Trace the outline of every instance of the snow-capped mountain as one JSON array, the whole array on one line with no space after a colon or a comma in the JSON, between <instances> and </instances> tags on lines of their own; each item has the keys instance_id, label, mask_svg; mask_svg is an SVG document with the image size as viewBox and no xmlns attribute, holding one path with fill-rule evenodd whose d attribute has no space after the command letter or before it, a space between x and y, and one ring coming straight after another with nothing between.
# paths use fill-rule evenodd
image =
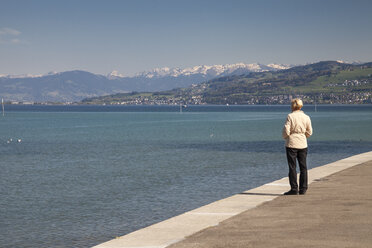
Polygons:
<instances>
[{"instance_id":1,"label":"snow-capped mountain","mask_svg":"<svg viewBox=\"0 0 372 248\"><path fill-rule=\"evenodd\" d=\"M162 68L156 68L152 70L143 72L136 74L136 77L156 78L165 77L172 77L187 76L199 74L211 77L223 76L231 74L243 74L253 72L272 71L290 68L292 66L280 64L271 64L265 65L257 63L248 64L242 63L235 63L237 64L214 65L210 66L206 65L201 65L182 69L177 67L175 68L164 67Z\"/></svg>"},{"instance_id":2,"label":"snow-capped mountain","mask_svg":"<svg viewBox=\"0 0 372 248\"><path fill-rule=\"evenodd\" d=\"M34 101L38 102L53 101L79 101L87 97L99 96L122 92L129 92L133 91L146 92L169 90L176 88L185 87L203 82L222 76L247 74L251 72L273 71L290 68L286 65L272 64L264 65L256 63L252 64L236 63L238 64L216 65L211 66L205 65L197 66L186 68L159 68L144 72L139 73L131 77L125 76L116 71L104 76L82 71L53 72L42 75L6 75L0 76L0 96L9 101Z\"/></svg>"},{"instance_id":3,"label":"snow-capped mountain","mask_svg":"<svg viewBox=\"0 0 372 248\"><path fill-rule=\"evenodd\" d=\"M106 76L108 77L106 78L111 79L121 78L125 77L124 75L119 73L117 70L114 70Z\"/></svg>"},{"instance_id":4,"label":"snow-capped mountain","mask_svg":"<svg viewBox=\"0 0 372 248\"><path fill-rule=\"evenodd\" d=\"M359 60L348 61L340 60L335 61L342 64L347 64L358 65L366 63L366 62L359 61Z\"/></svg>"}]
</instances>

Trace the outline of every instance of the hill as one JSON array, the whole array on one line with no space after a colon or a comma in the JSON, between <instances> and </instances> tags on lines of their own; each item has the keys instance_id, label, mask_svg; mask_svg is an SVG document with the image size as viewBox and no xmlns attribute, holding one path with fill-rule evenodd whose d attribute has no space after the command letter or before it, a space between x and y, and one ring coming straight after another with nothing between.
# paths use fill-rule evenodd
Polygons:
<instances>
[{"instance_id":1,"label":"hill","mask_svg":"<svg viewBox=\"0 0 372 248\"><path fill-rule=\"evenodd\" d=\"M334 61L324 61L316 63L302 66L293 67L289 69L276 71L254 72L243 75L233 75L214 79L199 84L195 84L187 88L180 88L167 91L162 91L151 93L139 93L135 92L122 94L117 94L101 97L84 99L82 102L88 104L289 104L291 97L301 97L307 103L371 103L372 85L372 63L358 65L342 63Z\"/></svg>"},{"instance_id":2,"label":"hill","mask_svg":"<svg viewBox=\"0 0 372 248\"><path fill-rule=\"evenodd\" d=\"M70 102L79 101L85 98L113 94L121 92L144 91L157 91L168 90L179 87L186 87L221 76L240 74L261 71L275 71L289 67L284 65L272 64L267 65L255 64L247 64L239 63L230 65L196 66L182 69L180 68L159 68L137 74L131 77L126 77L115 71L106 76L78 70L34 76L30 75L16 76L10 76L0 75L0 98L10 101L55 102Z\"/></svg>"},{"instance_id":3,"label":"hill","mask_svg":"<svg viewBox=\"0 0 372 248\"><path fill-rule=\"evenodd\" d=\"M84 98L101 95L105 95L120 92L126 92L123 90L120 91L120 85L118 82L108 80L105 76L93 74L88 72L76 70L37 77L12 78L6 77L0 78L0 97L4 98L7 101L29 101L46 102L50 101L55 102L59 102L78 101Z\"/></svg>"}]
</instances>

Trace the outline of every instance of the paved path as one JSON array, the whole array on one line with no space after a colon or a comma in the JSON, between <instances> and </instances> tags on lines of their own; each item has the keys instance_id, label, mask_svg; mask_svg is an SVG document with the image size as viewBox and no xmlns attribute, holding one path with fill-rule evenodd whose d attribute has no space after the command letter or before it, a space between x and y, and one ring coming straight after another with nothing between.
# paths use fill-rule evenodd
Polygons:
<instances>
[{"instance_id":1,"label":"paved path","mask_svg":"<svg viewBox=\"0 0 372 248\"><path fill-rule=\"evenodd\" d=\"M264 248L271 247L317 247L327 248L333 247L337 248L344 247L372 247L372 161L371 161L334 174L312 184L305 196L283 196L227 220L214 227L209 228L193 235L181 242L169 247L171 248L189 248L246 247Z\"/></svg>"},{"instance_id":2,"label":"paved path","mask_svg":"<svg viewBox=\"0 0 372 248\"><path fill-rule=\"evenodd\" d=\"M371 224L372 198L371 194L372 186L371 169L372 151L351 157L309 170L309 190L305 196L282 196L282 194L290 188L287 177L218 201L123 236L95 246L95 248L142 248L189 247L282 247L324 247L326 238L328 247L362 247L367 243L372 248L371 239L367 240L364 233L368 232L372 237ZM361 176L341 176L345 173L350 173L347 169L357 166L354 173L361 173ZM346 181L341 183L333 178L339 177ZM353 230L358 230L358 233L348 234ZM341 172L329 178L324 178L338 172ZM362 166L356 165L368 162ZM343 240L343 245L337 245ZM329 226L324 225L329 222Z\"/></svg>"}]
</instances>

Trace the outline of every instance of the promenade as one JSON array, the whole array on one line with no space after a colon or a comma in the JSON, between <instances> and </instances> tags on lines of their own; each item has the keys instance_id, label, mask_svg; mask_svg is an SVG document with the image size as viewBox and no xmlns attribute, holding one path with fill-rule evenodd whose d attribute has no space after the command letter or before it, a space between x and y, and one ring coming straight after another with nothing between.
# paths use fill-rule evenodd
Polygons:
<instances>
[{"instance_id":1,"label":"promenade","mask_svg":"<svg viewBox=\"0 0 372 248\"><path fill-rule=\"evenodd\" d=\"M372 247L372 151L354 156L309 170L309 189L306 195L286 196L281 195L289 189L288 179L284 178L221 200L115 239L95 246L97 248L168 248L254 247Z\"/></svg>"},{"instance_id":2,"label":"promenade","mask_svg":"<svg viewBox=\"0 0 372 248\"><path fill-rule=\"evenodd\" d=\"M355 247L372 247L372 161L370 161L334 174L312 184L305 196L287 196L279 197L256 208L245 212L221 223L217 227L212 227L195 234L169 248L189 248L246 247L263 248L274 247L278 248L303 247L326 248Z\"/></svg>"}]
</instances>

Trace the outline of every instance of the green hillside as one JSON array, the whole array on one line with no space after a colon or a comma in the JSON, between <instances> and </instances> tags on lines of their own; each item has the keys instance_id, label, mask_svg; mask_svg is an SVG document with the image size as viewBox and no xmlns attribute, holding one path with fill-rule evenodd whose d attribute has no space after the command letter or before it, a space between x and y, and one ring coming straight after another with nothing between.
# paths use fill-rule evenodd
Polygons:
<instances>
[{"instance_id":1,"label":"green hillside","mask_svg":"<svg viewBox=\"0 0 372 248\"><path fill-rule=\"evenodd\" d=\"M372 83L372 63L357 65L340 63L333 61L326 61L308 65L295 67L285 70L274 72L268 72L252 73L245 75L222 77L187 88L183 88L166 91L150 93L137 93L137 92L85 99L82 103L97 104L288 104L293 97L300 97L307 103L371 103Z\"/></svg>"}]
</instances>

